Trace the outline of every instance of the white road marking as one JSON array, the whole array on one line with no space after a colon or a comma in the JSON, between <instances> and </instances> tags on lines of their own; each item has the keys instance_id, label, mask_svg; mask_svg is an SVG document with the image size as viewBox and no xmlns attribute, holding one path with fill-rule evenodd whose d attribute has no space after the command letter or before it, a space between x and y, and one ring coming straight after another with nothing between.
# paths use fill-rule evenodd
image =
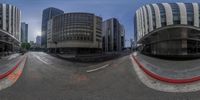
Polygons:
<instances>
[{"instance_id":1,"label":"white road marking","mask_svg":"<svg viewBox=\"0 0 200 100\"><path fill-rule=\"evenodd\" d=\"M85 71L88 73L92 72L105 68L109 66L109 64L105 64L107 65L101 66L101 67L89 70Z\"/></svg>"},{"instance_id":2,"label":"white road marking","mask_svg":"<svg viewBox=\"0 0 200 100\"><path fill-rule=\"evenodd\" d=\"M46 64L50 64L49 63L43 60L38 56L34 55L37 59Z\"/></svg>"}]
</instances>

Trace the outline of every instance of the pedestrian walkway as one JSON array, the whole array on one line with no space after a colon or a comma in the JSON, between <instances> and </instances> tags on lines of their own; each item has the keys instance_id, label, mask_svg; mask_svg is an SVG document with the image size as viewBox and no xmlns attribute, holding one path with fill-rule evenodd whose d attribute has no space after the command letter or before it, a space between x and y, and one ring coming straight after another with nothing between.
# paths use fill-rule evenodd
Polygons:
<instances>
[{"instance_id":1,"label":"pedestrian walkway","mask_svg":"<svg viewBox=\"0 0 200 100\"><path fill-rule=\"evenodd\" d=\"M0 75L5 73L12 69L13 67L17 65L18 62L19 64L19 60L23 57L19 54L11 54L13 55L6 56L1 58L0 61Z\"/></svg>"},{"instance_id":2,"label":"pedestrian walkway","mask_svg":"<svg viewBox=\"0 0 200 100\"><path fill-rule=\"evenodd\" d=\"M174 83L186 83L195 81L200 80L200 59L179 61L170 60L166 60L152 57L144 55L140 53L136 53L138 54L133 55L134 58L137 63L144 72L153 77L162 81L164 81Z\"/></svg>"}]
</instances>

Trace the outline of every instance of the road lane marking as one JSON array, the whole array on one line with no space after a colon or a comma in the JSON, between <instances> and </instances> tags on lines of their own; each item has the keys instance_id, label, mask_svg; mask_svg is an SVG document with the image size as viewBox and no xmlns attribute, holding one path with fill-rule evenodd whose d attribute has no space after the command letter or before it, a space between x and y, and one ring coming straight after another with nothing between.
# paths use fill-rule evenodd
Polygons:
<instances>
[{"instance_id":1,"label":"road lane marking","mask_svg":"<svg viewBox=\"0 0 200 100\"><path fill-rule=\"evenodd\" d=\"M101 67L89 70L85 71L88 73L92 72L105 68L109 66L109 64L105 64L107 65L101 66Z\"/></svg>"},{"instance_id":2,"label":"road lane marking","mask_svg":"<svg viewBox=\"0 0 200 100\"><path fill-rule=\"evenodd\" d=\"M38 56L35 55L36 58L42 62L46 64L50 64L49 63L43 60Z\"/></svg>"}]
</instances>

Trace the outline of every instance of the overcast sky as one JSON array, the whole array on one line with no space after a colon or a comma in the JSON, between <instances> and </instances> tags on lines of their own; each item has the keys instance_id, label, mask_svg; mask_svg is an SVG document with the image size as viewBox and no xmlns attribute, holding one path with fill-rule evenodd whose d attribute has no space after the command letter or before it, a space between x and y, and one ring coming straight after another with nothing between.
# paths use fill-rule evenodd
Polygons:
<instances>
[{"instance_id":1,"label":"overcast sky","mask_svg":"<svg viewBox=\"0 0 200 100\"><path fill-rule=\"evenodd\" d=\"M126 33L126 40L130 40L130 38L133 38L134 29L133 22L133 17L137 8L145 4L163 2L200 2L200 0L0 0L1 3L6 3L14 5L18 7L22 12L22 21L28 23L29 25L29 33L28 40L31 41L35 41L36 36L41 34L41 27L42 13L43 9L47 8L48 7L55 7L65 11L66 13L69 12L90 12L102 17L104 21L105 20L114 17L119 19L120 23L124 25ZM126 41L126 45L130 45L128 41Z\"/></svg>"}]
</instances>

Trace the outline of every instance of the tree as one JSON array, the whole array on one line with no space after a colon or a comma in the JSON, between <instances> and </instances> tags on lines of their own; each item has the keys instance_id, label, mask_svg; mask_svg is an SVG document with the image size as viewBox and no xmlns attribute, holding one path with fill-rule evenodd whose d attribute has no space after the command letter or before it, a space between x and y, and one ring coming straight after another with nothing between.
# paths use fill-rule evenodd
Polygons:
<instances>
[{"instance_id":1,"label":"tree","mask_svg":"<svg viewBox=\"0 0 200 100\"><path fill-rule=\"evenodd\" d=\"M22 49L29 50L31 46L29 43L22 43L21 46Z\"/></svg>"}]
</instances>

